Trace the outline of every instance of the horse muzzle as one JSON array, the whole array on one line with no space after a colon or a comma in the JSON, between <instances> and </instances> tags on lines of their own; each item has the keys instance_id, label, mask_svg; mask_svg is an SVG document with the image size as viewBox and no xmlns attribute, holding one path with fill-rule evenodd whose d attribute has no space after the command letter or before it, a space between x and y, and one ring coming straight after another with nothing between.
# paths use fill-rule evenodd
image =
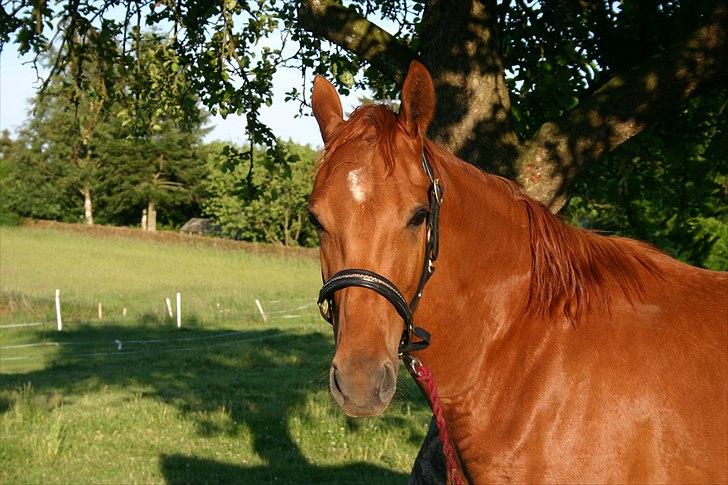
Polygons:
<instances>
[{"instance_id":1,"label":"horse muzzle","mask_svg":"<svg viewBox=\"0 0 728 485\"><path fill-rule=\"evenodd\" d=\"M386 361L375 364L358 359L350 359L338 362L335 359L330 368L330 387L333 397L347 415L353 417L376 416L383 413L391 400L396 390L397 374L398 368L390 362Z\"/></svg>"}]
</instances>

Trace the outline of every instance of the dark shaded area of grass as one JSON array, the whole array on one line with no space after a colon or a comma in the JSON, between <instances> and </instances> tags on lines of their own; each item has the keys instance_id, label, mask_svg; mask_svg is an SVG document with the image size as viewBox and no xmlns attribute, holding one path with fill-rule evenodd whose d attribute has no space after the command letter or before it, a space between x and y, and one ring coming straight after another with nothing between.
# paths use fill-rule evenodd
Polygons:
<instances>
[{"instance_id":1,"label":"dark shaded area of grass","mask_svg":"<svg viewBox=\"0 0 728 485\"><path fill-rule=\"evenodd\" d=\"M305 457L290 432L288 417L294 408L300 410L311 393L319 393L326 385L333 344L329 334L311 329L255 329L238 332L197 328L181 331L150 326L135 327L109 324L82 326L62 334L49 333L48 337L66 344L52 350L44 370L0 375L0 390L31 385L35 392L71 401L83 393L103 392L104 387L138 389L139 397L156 399L173 406L196 426L198 435L202 437L223 434L235 436L242 424L252 431L254 452L266 462L265 466L245 466L180 454L161 454L159 465L165 479L172 483L217 483L221 482L254 483L280 481L284 483L405 483L406 475L375 465L358 462L337 466L315 466ZM405 375L400 377L401 399L418 412L428 408L413 382ZM412 427L412 423L396 413L386 413L380 419L382 427ZM424 427L410 430L407 442L420 443L426 431ZM230 415L230 424L221 423L209 417L222 408ZM10 410L13 403L2 401L0 405L0 414ZM358 423L347 422L351 432L356 433ZM140 340L160 340L156 342L144 342ZM118 342L122 342L122 350L118 350Z\"/></svg>"},{"instance_id":2,"label":"dark shaded area of grass","mask_svg":"<svg viewBox=\"0 0 728 485\"><path fill-rule=\"evenodd\" d=\"M295 482L289 482L288 474L284 476L277 472L275 466L265 467L245 467L221 463L213 461L178 455L161 456L161 464L167 481L173 484L188 483L266 483L278 481L282 483L301 483L344 484L358 483L365 484L396 483L402 484L407 482L407 475L396 473L378 466L364 463L354 463L342 466L322 467L308 466L297 469Z\"/></svg>"}]
</instances>

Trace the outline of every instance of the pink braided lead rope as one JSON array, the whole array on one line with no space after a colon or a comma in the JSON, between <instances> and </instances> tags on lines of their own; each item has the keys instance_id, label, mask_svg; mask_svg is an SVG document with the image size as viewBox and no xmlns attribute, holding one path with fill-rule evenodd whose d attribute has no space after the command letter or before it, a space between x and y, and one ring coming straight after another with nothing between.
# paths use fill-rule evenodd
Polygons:
<instances>
[{"instance_id":1,"label":"pink braided lead rope","mask_svg":"<svg viewBox=\"0 0 728 485\"><path fill-rule=\"evenodd\" d=\"M448 471L452 484L457 485L465 485L461 475L457 457L449 435L438 395L437 388L432 372L417 359L408 355L410 361L409 365L415 378L425 393L434 415Z\"/></svg>"}]
</instances>

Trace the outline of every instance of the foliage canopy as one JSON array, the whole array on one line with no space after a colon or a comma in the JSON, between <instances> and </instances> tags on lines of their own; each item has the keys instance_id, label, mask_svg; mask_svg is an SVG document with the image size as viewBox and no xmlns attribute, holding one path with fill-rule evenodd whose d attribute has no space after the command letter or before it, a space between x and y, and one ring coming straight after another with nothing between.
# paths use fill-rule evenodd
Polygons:
<instances>
[{"instance_id":1,"label":"foliage canopy","mask_svg":"<svg viewBox=\"0 0 728 485\"><path fill-rule=\"evenodd\" d=\"M645 238L696 264L725 267L715 252L725 245L726 154L724 113L728 59L725 35L728 11L722 3L703 0L625 2L614 0L591 2L541 0L498 2L494 0L315 0L287 1L273 0L205 2L186 1L73 0L33 3L11 0L3 4L0 42L15 42L21 52L47 53L51 46L49 88L63 71L77 103L113 109L123 123L130 123L133 136L143 139L165 125L157 119L171 114L180 124L195 108L191 91L211 113L244 115L249 142L265 167L246 171L250 149L229 147L216 177L238 177L237 184L253 187L251 180L286 172L297 156L261 120L261 110L273 100L273 74L284 66L301 70L301 85L288 87L287 99L298 103L304 113L312 74L321 73L334 80L341 92L365 86L379 99L392 99L410 61L418 57L434 75L439 106L430 136L473 164L516 179L525 191L557 211L574 195L566 210L565 217L586 226ZM145 49L144 29L153 31L163 49ZM237 193L250 198L255 191L240 188ZM268 162L285 162L278 169Z\"/></svg>"}]
</instances>

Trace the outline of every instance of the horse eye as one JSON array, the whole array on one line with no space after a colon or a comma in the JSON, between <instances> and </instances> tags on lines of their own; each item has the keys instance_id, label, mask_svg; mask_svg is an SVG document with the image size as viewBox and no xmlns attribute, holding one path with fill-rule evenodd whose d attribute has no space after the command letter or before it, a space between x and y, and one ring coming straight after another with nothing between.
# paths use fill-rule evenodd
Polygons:
<instances>
[{"instance_id":1,"label":"horse eye","mask_svg":"<svg viewBox=\"0 0 728 485\"><path fill-rule=\"evenodd\" d=\"M408 226L413 227L418 227L424 222L427 217L429 213L428 209L424 208L420 208L412 217L408 223Z\"/></svg>"},{"instance_id":2,"label":"horse eye","mask_svg":"<svg viewBox=\"0 0 728 485\"><path fill-rule=\"evenodd\" d=\"M308 213L308 219L309 221L314 227L317 231L324 231L323 225L320 223L313 213L309 212Z\"/></svg>"}]
</instances>

